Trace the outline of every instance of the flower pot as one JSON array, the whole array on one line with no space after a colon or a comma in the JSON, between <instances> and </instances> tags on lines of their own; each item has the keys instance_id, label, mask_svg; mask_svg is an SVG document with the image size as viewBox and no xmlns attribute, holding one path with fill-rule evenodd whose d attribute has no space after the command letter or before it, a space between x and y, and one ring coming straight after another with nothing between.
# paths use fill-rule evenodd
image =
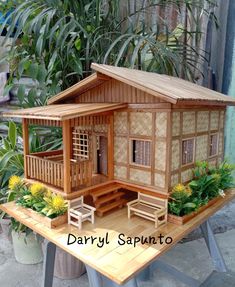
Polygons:
<instances>
[{"instance_id":1,"label":"flower pot","mask_svg":"<svg viewBox=\"0 0 235 287\"><path fill-rule=\"evenodd\" d=\"M61 279L72 279L80 277L80 276L86 272L85 266L82 262L63 250L61 248L57 247L56 252L55 264L54 271L54 276Z\"/></svg>"},{"instance_id":2,"label":"flower pot","mask_svg":"<svg viewBox=\"0 0 235 287\"><path fill-rule=\"evenodd\" d=\"M86 272L85 265L81 261L77 259L73 256L66 252L62 249L57 246L56 249L55 263L54 270L54 276L58 278L66 280L78 278L79 277ZM43 251L45 254L46 244L46 239L43 244Z\"/></svg>"},{"instance_id":3,"label":"flower pot","mask_svg":"<svg viewBox=\"0 0 235 287\"><path fill-rule=\"evenodd\" d=\"M68 219L67 218L67 213L65 214L52 219L43 215L42 215L35 211L29 208L25 208L21 206L19 206L18 209L19 209L27 215L33 219L44 225L49 228L55 228L66 223L67 223Z\"/></svg>"},{"instance_id":4,"label":"flower pot","mask_svg":"<svg viewBox=\"0 0 235 287\"><path fill-rule=\"evenodd\" d=\"M2 232L3 235L5 239L8 239L9 241L13 241L12 240L10 232L10 227L11 219L7 217L5 217L0 220L0 221Z\"/></svg>"},{"instance_id":5,"label":"flower pot","mask_svg":"<svg viewBox=\"0 0 235 287\"><path fill-rule=\"evenodd\" d=\"M205 205L199 208L198 210L187 215L181 216L177 216L172 214L168 214L168 222L178 225L182 225L186 223L192 219L196 216L201 213L208 208L221 199L221 196L219 196L211 200Z\"/></svg>"},{"instance_id":6,"label":"flower pot","mask_svg":"<svg viewBox=\"0 0 235 287\"><path fill-rule=\"evenodd\" d=\"M37 264L43 261L43 255L41 245L36 237L36 236L33 232L26 236L25 233L18 233L12 230L12 234L13 248L16 261L22 264Z\"/></svg>"}]
</instances>

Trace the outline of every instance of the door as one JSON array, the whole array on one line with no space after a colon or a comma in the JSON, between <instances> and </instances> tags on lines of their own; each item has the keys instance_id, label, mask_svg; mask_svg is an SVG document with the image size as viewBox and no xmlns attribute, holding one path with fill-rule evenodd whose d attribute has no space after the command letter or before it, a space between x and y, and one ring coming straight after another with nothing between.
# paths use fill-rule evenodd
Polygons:
<instances>
[{"instance_id":1,"label":"door","mask_svg":"<svg viewBox=\"0 0 235 287\"><path fill-rule=\"evenodd\" d=\"M103 136L100 136L99 139L99 149L97 151L97 155L98 165L97 163L98 169L98 173L105 175L107 175L107 171L108 161L107 152L108 144L107 137Z\"/></svg>"}]
</instances>

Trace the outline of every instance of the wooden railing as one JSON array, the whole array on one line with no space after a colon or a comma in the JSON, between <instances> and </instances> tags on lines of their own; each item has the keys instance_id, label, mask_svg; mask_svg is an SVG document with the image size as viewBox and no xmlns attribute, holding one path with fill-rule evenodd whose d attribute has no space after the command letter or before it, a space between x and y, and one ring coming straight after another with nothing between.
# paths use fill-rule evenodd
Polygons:
<instances>
[{"instance_id":1,"label":"wooden railing","mask_svg":"<svg viewBox=\"0 0 235 287\"><path fill-rule=\"evenodd\" d=\"M28 173L29 178L38 180L44 183L63 189L64 185L64 166L63 162L60 162L40 157L33 155L27 155L26 157L27 161L27 165ZM85 161L73 162L71 160L71 187L73 190L77 188L82 185L87 185L91 183L92 175L92 162L88 160L83 160Z\"/></svg>"},{"instance_id":2,"label":"wooden railing","mask_svg":"<svg viewBox=\"0 0 235 287\"><path fill-rule=\"evenodd\" d=\"M84 161L72 162L71 163L71 187L74 188L78 187L82 185L86 185L91 184L92 174L92 162L88 160L82 160Z\"/></svg>"},{"instance_id":3,"label":"wooden railing","mask_svg":"<svg viewBox=\"0 0 235 287\"><path fill-rule=\"evenodd\" d=\"M36 179L41 181L44 183L52 185L61 188L63 188L64 181L63 178L64 176L63 163L50 160L49 160L35 156L29 155L26 156L27 160L28 176L33 179Z\"/></svg>"}]
</instances>

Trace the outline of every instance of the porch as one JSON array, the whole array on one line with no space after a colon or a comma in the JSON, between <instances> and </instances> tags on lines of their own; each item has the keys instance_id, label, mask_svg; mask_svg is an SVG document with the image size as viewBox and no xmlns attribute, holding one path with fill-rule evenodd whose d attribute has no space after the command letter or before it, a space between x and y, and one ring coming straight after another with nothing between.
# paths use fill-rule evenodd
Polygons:
<instances>
[{"instance_id":1,"label":"porch","mask_svg":"<svg viewBox=\"0 0 235 287\"><path fill-rule=\"evenodd\" d=\"M39 181L45 184L53 190L62 194L67 198L71 198L80 191L113 180L113 110L126 107L126 104L65 104L63 105L57 105L21 110L13 112L10 116L21 117L22 123L24 150L24 171L26 181ZM31 153L29 149L29 128L32 124L33 126L56 127L60 127L62 131L62 148L59 150L55 150L43 152Z\"/></svg>"},{"instance_id":2,"label":"porch","mask_svg":"<svg viewBox=\"0 0 235 287\"><path fill-rule=\"evenodd\" d=\"M58 150L54 151L37 153L26 155L27 174L30 179L38 180L46 184L59 188L64 189L64 171L63 150ZM72 191L77 190L80 188L92 185L92 160L85 160L75 161L71 159L70 162L70 171L71 187Z\"/></svg>"}]
</instances>

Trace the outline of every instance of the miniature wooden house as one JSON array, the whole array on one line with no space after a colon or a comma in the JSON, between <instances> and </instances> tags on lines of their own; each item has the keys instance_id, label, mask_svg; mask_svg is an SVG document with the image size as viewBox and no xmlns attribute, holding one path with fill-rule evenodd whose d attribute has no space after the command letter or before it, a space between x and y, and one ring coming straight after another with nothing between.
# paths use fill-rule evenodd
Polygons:
<instances>
[{"instance_id":1,"label":"miniature wooden house","mask_svg":"<svg viewBox=\"0 0 235 287\"><path fill-rule=\"evenodd\" d=\"M93 64L92 67L96 72L82 81L50 99L47 106L15 111L5 115L7 116L22 117L23 123L25 170L25 178L29 181L41 181L68 199L72 199L82 195L92 194L95 201L99 201L99 194L104 194L120 188L166 198L172 186L179 182L185 183L189 181L192 175L191 171L196 161L206 160L215 165L223 160L223 146L225 110L227 105L235 105L235 100L229 97L178 78L135 70L104 65ZM63 150L35 153L30 153L28 143L28 125L58 126L62 128L63 136ZM113 205L121 205L121 195L110 194L110 198L117 199Z\"/></svg>"}]
</instances>

